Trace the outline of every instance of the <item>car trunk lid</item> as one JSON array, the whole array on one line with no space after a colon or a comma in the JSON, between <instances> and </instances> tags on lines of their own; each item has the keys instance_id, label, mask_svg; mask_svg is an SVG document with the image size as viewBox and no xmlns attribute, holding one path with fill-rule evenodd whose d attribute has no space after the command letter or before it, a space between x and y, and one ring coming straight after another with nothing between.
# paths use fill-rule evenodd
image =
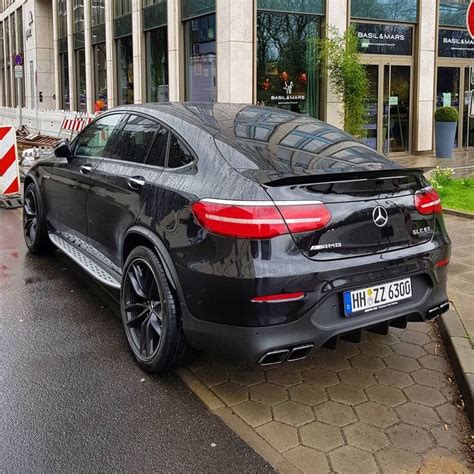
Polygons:
<instances>
[{"instance_id":1,"label":"car trunk lid","mask_svg":"<svg viewBox=\"0 0 474 474\"><path fill-rule=\"evenodd\" d=\"M285 177L263 183L268 193L280 209L286 201L310 202L321 201L331 213L331 219L325 227L316 231L292 234L297 247L307 257L316 260L328 260L354 257L400 249L422 244L432 239L434 228L434 214L422 215L415 206L415 193L428 185L420 170L400 170L366 171L362 173L341 173L333 175L301 176Z\"/></svg>"}]
</instances>

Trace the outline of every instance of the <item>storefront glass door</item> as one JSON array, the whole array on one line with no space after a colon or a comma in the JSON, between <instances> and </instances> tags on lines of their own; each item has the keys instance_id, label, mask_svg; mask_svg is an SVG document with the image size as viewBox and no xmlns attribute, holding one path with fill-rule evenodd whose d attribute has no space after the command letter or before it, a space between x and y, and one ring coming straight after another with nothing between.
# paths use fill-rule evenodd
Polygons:
<instances>
[{"instance_id":1,"label":"storefront glass door","mask_svg":"<svg viewBox=\"0 0 474 474\"><path fill-rule=\"evenodd\" d=\"M378 107L379 65L367 65L366 68L369 81L369 91L367 101L367 124L363 127L364 131L362 139L371 149L377 150L378 142Z\"/></svg>"},{"instance_id":2,"label":"storefront glass door","mask_svg":"<svg viewBox=\"0 0 474 474\"><path fill-rule=\"evenodd\" d=\"M405 152L409 152L410 126L410 96L411 70L410 66L384 65L384 99L383 128L384 138L383 142L384 146L383 152L387 154L394 153Z\"/></svg>"},{"instance_id":3,"label":"storefront glass door","mask_svg":"<svg viewBox=\"0 0 474 474\"><path fill-rule=\"evenodd\" d=\"M459 67L438 67L437 91L436 102L436 107L449 106L456 108L460 112L459 108L460 96L460 81L461 79ZM458 145L458 133L456 133L455 144L456 148Z\"/></svg>"},{"instance_id":4,"label":"storefront glass door","mask_svg":"<svg viewBox=\"0 0 474 474\"><path fill-rule=\"evenodd\" d=\"M470 111L469 110L471 98L471 93L474 89L474 73L472 73L470 67L466 67L464 70L464 97L463 118L462 116L463 125L462 129L463 133L462 141L463 147L474 147L474 118L469 115Z\"/></svg>"},{"instance_id":5,"label":"storefront glass door","mask_svg":"<svg viewBox=\"0 0 474 474\"><path fill-rule=\"evenodd\" d=\"M367 123L364 127L363 141L370 147L386 154L399 153L406 153L410 152L411 116L411 65L393 65L379 62L375 64L366 65L369 81L369 91L367 103Z\"/></svg>"},{"instance_id":6,"label":"storefront glass door","mask_svg":"<svg viewBox=\"0 0 474 474\"><path fill-rule=\"evenodd\" d=\"M467 148L474 147L474 118L469 116L469 110L471 98L471 91L474 91L474 77L472 77L471 68L465 64L456 62L458 63L442 65L437 68L437 84L436 107L448 106L453 107L458 110L459 116L459 124L455 139L455 146L461 148Z\"/></svg>"}]
</instances>

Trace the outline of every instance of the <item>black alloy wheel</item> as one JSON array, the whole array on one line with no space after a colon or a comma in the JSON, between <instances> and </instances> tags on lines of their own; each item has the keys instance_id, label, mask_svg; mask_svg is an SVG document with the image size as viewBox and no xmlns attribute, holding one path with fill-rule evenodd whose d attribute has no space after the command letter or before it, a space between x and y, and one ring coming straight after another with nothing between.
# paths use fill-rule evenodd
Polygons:
<instances>
[{"instance_id":1,"label":"black alloy wheel","mask_svg":"<svg viewBox=\"0 0 474 474\"><path fill-rule=\"evenodd\" d=\"M139 365L147 371L154 373L169 369L174 366L183 355L187 346L181 327L180 320L175 299L161 263L155 253L149 248L140 246L134 249L130 254L125 264L121 292L121 306L123 323L129 346Z\"/></svg>"},{"instance_id":2,"label":"black alloy wheel","mask_svg":"<svg viewBox=\"0 0 474 474\"><path fill-rule=\"evenodd\" d=\"M126 319L126 326L128 327L130 336L133 346L134 353L145 360L148 360L154 357L158 351L163 329L164 300L157 281L150 266L147 261L141 258L137 258L132 262L127 271L124 284L125 302L124 308Z\"/></svg>"},{"instance_id":3,"label":"black alloy wheel","mask_svg":"<svg viewBox=\"0 0 474 474\"><path fill-rule=\"evenodd\" d=\"M23 227L25 242L30 252L35 253L40 253L48 251L52 249L51 241L49 240L44 212L40 201L38 197L38 192L35 183L30 183L26 188L24 196L23 221Z\"/></svg>"},{"instance_id":4,"label":"black alloy wheel","mask_svg":"<svg viewBox=\"0 0 474 474\"><path fill-rule=\"evenodd\" d=\"M24 231L25 238L28 248L32 246L36 240L37 236L38 228L37 203L35 193L33 188L29 188L25 194L24 203L24 215L23 213Z\"/></svg>"}]
</instances>

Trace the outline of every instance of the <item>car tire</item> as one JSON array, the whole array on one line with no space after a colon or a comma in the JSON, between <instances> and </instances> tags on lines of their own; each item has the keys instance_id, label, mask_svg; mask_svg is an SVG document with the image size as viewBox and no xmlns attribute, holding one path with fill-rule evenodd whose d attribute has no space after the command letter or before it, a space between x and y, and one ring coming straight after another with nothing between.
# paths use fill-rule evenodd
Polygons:
<instances>
[{"instance_id":1,"label":"car tire","mask_svg":"<svg viewBox=\"0 0 474 474\"><path fill-rule=\"evenodd\" d=\"M162 263L152 250L144 246L138 246L129 255L124 266L120 300L122 320L129 347L139 366L150 373L157 373L169 370L186 360L190 351L182 329L179 311L179 306L168 281Z\"/></svg>"},{"instance_id":2,"label":"car tire","mask_svg":"<svg viewBox=\"0 0 474 474\"><path fill-rule=\"evenodd\" d=\"M54 248L49 238L47 229L46 218L37 187L34 183L28 184L24 193L23 222L23 230L25 242L30 252L34 254L40 254L49 252Z\"/></svg>"}]
</instances>

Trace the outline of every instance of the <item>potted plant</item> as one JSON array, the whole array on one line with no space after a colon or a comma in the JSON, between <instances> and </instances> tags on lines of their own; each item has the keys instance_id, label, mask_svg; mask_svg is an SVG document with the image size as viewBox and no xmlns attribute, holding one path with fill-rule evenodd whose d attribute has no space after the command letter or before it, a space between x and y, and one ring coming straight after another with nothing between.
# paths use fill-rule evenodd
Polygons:
<instances>
[{"instance_id":1,"label":"potted plant","mask_svg":"<svg viewBox=\"0 0 474 474\"><path fill-rule=\"evenodd\" d=\"M452 158L457 128L459 117L457 109L450 107L439 107L435 113L435 128L436 150L436 158Z\"/></svg>"}]
</instances>

